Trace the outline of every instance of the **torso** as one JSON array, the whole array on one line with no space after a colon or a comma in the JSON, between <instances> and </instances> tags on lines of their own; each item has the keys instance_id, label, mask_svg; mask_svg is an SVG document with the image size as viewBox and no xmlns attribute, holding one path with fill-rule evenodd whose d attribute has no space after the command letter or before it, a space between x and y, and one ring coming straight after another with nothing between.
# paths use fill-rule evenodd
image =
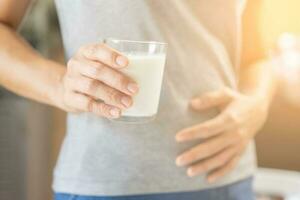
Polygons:
<instances>
[{"instance_id":1,"label":"torso","mask_svg":"<svg viewBox=\"0 0 300 200\"><path fill-rule=\"evenodd\" d=\"M193 179L187 177L184 169L176 167L174 163L176 156L197 143L177 144L174 139L176 132L181 129L201 122L215 116L218 112L214 110L208 112L196 113L188 109L188 102L191 98L204 92L214 90L224 86L237 88L237 79L239 48L239 18L240 6L236 0L229 0L225 3L221 0L191 0L187 1L179 0L112 0L108 1L100 0L91 1L75 0L56 0L67 57L69 59L82 44L99 42L108 37L124 39L164 41L168 43L168 54L159 111L155 121L141 125L134 125L118 124L98 117L92 114L68 115L68 130L57 167L55 173L54 190L60 192L75 193L93 195L121 195L143 193L171 192L197 190L231 183L251 175L255 167L255 161L253 145L251 144L241 160L237 168L220 182L214 185L208 185L204 180L204 176Z\"/></svg>"}]
</instances>

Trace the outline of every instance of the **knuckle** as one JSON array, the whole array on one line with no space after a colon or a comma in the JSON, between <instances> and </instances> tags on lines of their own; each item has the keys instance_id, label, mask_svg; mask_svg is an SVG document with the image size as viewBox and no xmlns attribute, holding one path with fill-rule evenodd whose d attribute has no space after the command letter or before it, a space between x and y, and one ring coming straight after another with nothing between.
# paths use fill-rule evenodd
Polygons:
<instances>
[{"instance_id":1,"label":"knuckle","mask_svg":"<svg viewBox=\"0 0 300 200\"><path fill-rule=\"evenodd\" d=\"M88 71L88 75L93 78L95 78L99 76L99 74L100 74L98 69L94 67L90 67L87 71Z\"/></svg>"},{"instance_id":2,"label":"knuckle","mask_svg":"<svg viewBox=\"0 0 300 200\"><path fill-rule=\"evenodd\" d=\"M91 68L91 74L96 77L97 77L104 73L104 72L106 68L105 66L99 63L94 63Z\"/></svg>"},{"instance_id":3,"label":"knuckle","mask_svg":"<svg viewBox=\"0 0 300 200\"><path fill-rule=\"evenodd\" d=\"M81 70L85 75L90 77L93 78L97 79L98 78L103 74L104 74L105 66L101 65L103 64L97 63L89 63L85 68Z\"/></svg>"},{"instance_id":4,"label":"knuckle","mask_svg":"<svg viewBox=\"0 0 300 200\"><path fill-rule=\"evenodd\" d=\"M85 111L90 112L93 110L93 102L92 98L86 98L84 102L83 103L83 107Z\"/></svg>"},{"instance_id":5,"label":"knuckle","mask_svg":"<svg viewBox=\"0 0 300 200\"><path fill-rule=\"evenodd\" d=\"M111 102L116 102L118 101L120 97L118 96L120 96L118 92L116 90L112 89L107 89L106 94L107 92L107 100Z\"/></svg>"},{"instance_id":6,"label":"knuckle","mask_svg":"<svg viewBox=\"0 0 300 200\"><path fill-rule=\"evenodd\" d=\"M100 103L98 107L99 114L106 116L110 116L109 111L110 111L110 107L107 105L103 103Z\"/></svg>"},{"instance_id":7,"label":"knuckle","mask_svg":"<svg viewBox=\"0 0 300 200\"><path fill-rule=\"evenodd\" d=\"M92 67L96 69L97 69L98 72L105 70L105 66L102 64L100 63L96 63L96 62L92 64Z\"/></svg>"},{"instance_id":8,"label":"knuckle","mask_svg":"<svg viewBox=\"0 0 300 200\"><path fill-rule=\"evenodd\" d=\"M86 80L85 82L84 80L83 87L84 92L90 93L93 92L97 84L98 83L94 80Z\"/></svg>"},{"instance_id":9,"label":"knuckle","mask_svg":"<svg viewBox=\"0 0 300 200\"><path fill-rule=\"evenodd\" d=\"M117 53L110 48L105 44L103 43L98 43L100 44L95 44L90 46L84 50L84 55L91 58L97 57L97 59L99 59L105 62L107 62L107 64L112 65L115 63L115 60L118 55Z\"/></svg>"},{"instance_id":10,"label":"knuckle","mask_svg":"<svg viewBox=\"0 0 300 200\"><path fill-rule=\"evenodd\" d=\"M78 59L74 58L73 58L69 60L67 64L67 74L71 74L75 75L76 74L80 74L80 71L81 63Z\"/></svg>"},{"instance_id":11,"label":"knuckle","mask_svg":"<svg viewBox=\"0 0 300 200\"><path fill-rule=\"evenodd\" d=\"M101 44L97 44L97 46L98 48L103 50L103 52L110 63L115 63L116 57L117 59L118 54L114 51L108 46L104 43L99 43Z\"/></svg>"},{"instance_id":12,"label":"knuckle","mask_svg":"<svg viewBox=\"0 0 300 200\"><path fill-rule=\"evenodd\" d=\"M82 54L87 57L94 57L94 56L96 53L97 49L97 45L88 45L81 47L79 51L80 53L81 54Z\"/></svg>"},{"instance_id":13,"label":"knuckle","mask_svg":"<svg viewBox=\"0 0 300 200\"><path fill-rule=\"evenodd\" d=\"M121 74L119 74L115 76L115 80L117 85L118 85L119 88L126 88L128 83L128 82L127 78L123 75Z\"/></svg>"}]
</instances>

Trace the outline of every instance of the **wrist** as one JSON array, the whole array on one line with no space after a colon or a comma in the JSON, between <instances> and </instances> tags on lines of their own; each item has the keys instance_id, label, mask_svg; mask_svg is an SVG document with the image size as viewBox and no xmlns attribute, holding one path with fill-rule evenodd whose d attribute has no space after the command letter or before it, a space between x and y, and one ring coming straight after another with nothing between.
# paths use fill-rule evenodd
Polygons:
<instances>
[{"instance_id":1,"label":"wrist","mask_svg":"<svg viewBox=\"0 0 300 200\"><path fill-rule=\"evenodd\" d=\"M51 101L52 101L54 106L65 111L67 111L67 108L65 104L63 98L64 100L64 92L63 81L64 73L60 73L58 77L57 83L53 89L52 93L50 95Z\"/></svg>"},{"instance_id":2,"label":"wrist","mask_svg":"<svg viewBox=\"0 0 300 200\"><path fill-rule=\"evenodd\" d=\"M50 104L56 107L65 111L67 111L67 108L63 101L64 93L63 81L64 75L66 71L66 68L60 64L52 61L47 61L48 63L46 64L50 65L53 70L49 75L50 76L52 81L51 80L49 91L48 89L48 94L47 94Z\"/></svg>"},{"instance_id":3,"label":"wrist","mask_svg":"<svg viewBox=\"0 0 300 200\"><path fill-rule=\"evenodd\" d=\"M260 104L260 107L264 107L268 110L272 101L274 95L276 90L277 84L277 80L276 75L274 71L272 63L271 64L269 60L263 60L259 61L247 68L244 68L241 73L242 75L242 80L243 80L240 84L239 89L241 93L247 96L251 97L257 102Z\"/></svg>"}]
</instances>

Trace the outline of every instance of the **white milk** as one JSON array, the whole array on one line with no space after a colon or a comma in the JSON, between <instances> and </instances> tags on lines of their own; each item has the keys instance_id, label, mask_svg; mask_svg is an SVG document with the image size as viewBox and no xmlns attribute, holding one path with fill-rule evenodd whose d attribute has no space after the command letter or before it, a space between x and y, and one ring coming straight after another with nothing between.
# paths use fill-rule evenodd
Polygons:
<instances>
[{"instance_id":1,"label":"white milk","mask_svg":"<svg viewBox=\"0 0 300 200\"><path fill-rule=\"evenodd\" d=\"M121 71L134 79L138 83L139 87L139 92L133 99L133 106L123 112L122 116L137 117L148 117L153 116L157 113L159 101L162 82L165 62L166 57L165 54L148 55L146 54L130 54L126 56L129 58L129 66L125 69Z\"/></svg>"}]
</instances>

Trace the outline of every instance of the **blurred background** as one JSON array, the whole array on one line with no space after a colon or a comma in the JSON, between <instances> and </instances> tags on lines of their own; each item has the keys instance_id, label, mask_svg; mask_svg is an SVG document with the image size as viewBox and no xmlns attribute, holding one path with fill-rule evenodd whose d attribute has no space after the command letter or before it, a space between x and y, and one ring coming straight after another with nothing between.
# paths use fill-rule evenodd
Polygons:
<instances>
[{"instance_id":1,"label":"blurred background","mask_svg":"<svg viewBox=\"0 0 300 200\"><path fill-rule=\"evenodd\" d=\"M260 195L260 199L271 199L270 194L279 199L298 199L287 193L297 191L290 186L284 191L284 180L295 187L300 187L299 173L300 169L300 48L300 0L265 0L262 11L261 20L261 31L264 47L273 59L279 78L279 89L272 105L269 119L256 138L258 161L259 168L269 168L259 170L257 177L256 190ZM0 128L0 197L4 200L50 200L52 195L51 186L52 172L65 130L65 113L56 109L47 107L24 99L11 94L10 99L0 99L2 107L0 109L0 119L6 126ZM34 2L20 29L20 33L37 49L44 55L60 62L64 62L63 52L57 17L52 0L42 0ZM274 182L281 182L282 187L278 189ZM7 110L8 106L14 106L14 110Z\"/></svg>"}]
</instances>

